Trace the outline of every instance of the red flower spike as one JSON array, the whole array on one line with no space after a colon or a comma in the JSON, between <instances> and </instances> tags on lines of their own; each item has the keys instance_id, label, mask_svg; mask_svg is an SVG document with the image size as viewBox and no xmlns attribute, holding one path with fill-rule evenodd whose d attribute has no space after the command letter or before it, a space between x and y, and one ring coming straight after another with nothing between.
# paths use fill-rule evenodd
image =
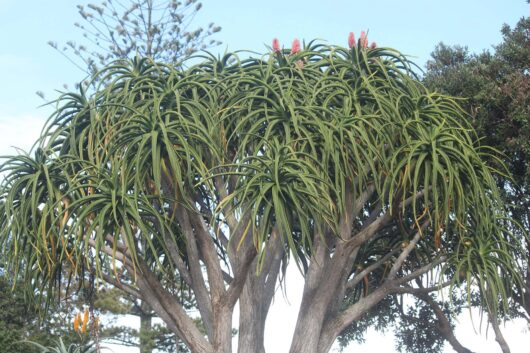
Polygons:
<instances>
[{"instance_id":1,"label":"red flower spike","mask_svg":"<svg viewBox=\"0 0 530 353\"><path fill-rule=\"evenodd\" d=\"M368 39L365 31L363 31L361 32L360 41L360 46L363 48L367 48L368 44Z\"/></svg>"},{"instance_id":2,"label":"red flower spike","mask_svg":"<svg viewBox=\"0 0 530 353\"><path fill-rule=\"evenodd\" d=\"M278 39L276 38L274 38L272 42L272 49L274 53L279 53L280 51L280 44Z\"/></svg>"},{"instance_id":3,"label":"red flower spike","mask_svg":"<svg viewBox=\"0 0 530 353\"><path fill-rule=\"evenodd\" d=\"M351 48L355 47L355 36L353 32L350 32L348 38L348 44L349 48Z\"/></svg>"},{"instance_id":4,"label":"red flower spike","mask_svg":"<svg viewBox=\"0 0 530 353\"><path fill-rule=\"evenodd\" d=\"M372 42L370 46L371 49L376 49L377 47L377 46L376 42Z\"/></svg>"},{"instance_id":5,"label":"red flower spike","mask_svg":"<svg viewBox=\"0 0 530 353\"><path fill-rule=\"evenodd\" d=\"M298 39L294 39L292 43L291 54L295 54L299 52L300 52L300 41Z\"/></svg>"}]
</instances>

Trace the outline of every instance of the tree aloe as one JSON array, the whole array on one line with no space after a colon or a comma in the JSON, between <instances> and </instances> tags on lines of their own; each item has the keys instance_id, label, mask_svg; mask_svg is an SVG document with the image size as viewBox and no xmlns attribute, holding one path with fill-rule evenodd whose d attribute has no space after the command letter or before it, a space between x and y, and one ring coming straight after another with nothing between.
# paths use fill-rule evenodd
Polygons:
<instances>
[{"instance_id":1,"label":"tree aloe","mask_svg":"<svg viewBox=\"0 0 530 353\"><path fill-rule=\"evenodd\" d=\"M108 66L99 73L101 87L93 92L63 93L34 154L8 157L0 168L6 174L0 201L1 242L11 256L10 266L13 273L24 271L27 283L39 293L53 293L63 270L82 279L94 276L148 303L171 331L175 332L194 353L232 352L232 318L235 305L239 303L238 353L264 352L264 326L278 280L290 259L298 265L306 280L290 353L327 353L337 337L390 295L427 293L462 284L479 287L484 304L492 313L505 309L504 300L521 282L521 240L513 233L492 175L501 172L483 161L497 161L494 152L480 144L454 99L427 91L415 77L406 58L393 49L370 46L364 33L357 43L351 34L348 48L312 43L301 46L296 40L292 50L281 49L275 40L271 53L258 58L242 59L231 53L218 58L204 53L200 64L171 66L140 58ZM193 291L204 328L200 328L184 309L178 277Z\"/></svg>"}]
</instances>

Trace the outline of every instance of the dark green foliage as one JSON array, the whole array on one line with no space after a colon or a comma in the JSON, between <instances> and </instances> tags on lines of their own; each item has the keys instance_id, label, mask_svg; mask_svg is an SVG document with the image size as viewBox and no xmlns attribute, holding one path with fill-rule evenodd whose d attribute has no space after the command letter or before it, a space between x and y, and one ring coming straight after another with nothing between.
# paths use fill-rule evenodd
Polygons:
<instances>
[{"instance_id":1,"label":"dark green foliage","mask_svg":"<svg viewBox=\"0 0 530 353\"><path fill-rule=\"evenodd\" d=\"M438 45L432 55L432 60L428 62L424 81L430 88L447 94L462 97L471 122L483 138L484 144L492 146L504 153L503 161L508 167L513 179L497 178L507 204L513 217L527 229L530 229L530 47L530 18L522 18L513 29L506 25L502 27L503 42L495 48L493 53L487 52L476 54L469 53L465 47L449 47L443 44ZM530 270L527 264L523 276L526 282L524 290L513 297L526 311L525 317L530 320ZM527 242L527 252L530 253L530 243Z\"/></svg>"},{"instance_id":2,"label":"dark green foliage","mask_svg":"<svg viewBox=\"0 0 530 353\"><path fill-rule=\"evenodd\" d=\"M505 25L502 30L504 42L496 47L494 53L471 54L463 47L449 47L440 43L432 54L433 59L428 62L425 83L431 88L447 94L462 97L473 124L488 145L498 148L508 156L505 160L515 180L513 195L523 196L530 181L530 168L528 162L530 154L530 18L522 18L513 30Z\"/></svg>"},{"instance_id":3,"label":"dark green foliage","mask_svg":"<svg viewBox=\"0 0 530 353\"><path fill-rule=\"evenodd\" d=\"M30 314L27 309L20 291L12 292L10 283L6 279L5 274L0 275L0 347L3 347L3 353L14 353L19 352L20 348L17 343L17 342L26 338L26 334L25 325L27 324L26 319Z\"/></svg>"},{"instance_id":4,"label":"dark green foliage","mask_svg":"<svg viewBox=\"0 0 530 353\"><path fill-rule=\"evenodd\" d=\"M394 332L396 339L396 348L401 352L407 353L411 352L426 353L438 353L443 350L446 339L440 331L440 323L432 307L428 305L425 301L408 297L409 303L399 305L400 319L399 324L394 327ZM449 323L451 331L455 326L454 318L461 313L465 302L464 297L465 293L458 293L458 296L453 295L450 302L445 302L434 300L443 312Z\"/></svg>"},{"instance_id":5,"label":"dark green foliage","mask_svg":"<svg viewBox=\"0 0 530 353\"><path fill-rule=\"evenodd\" d=\"M63 335L68 342L74 341L77 338L68 335L68 327L64 326L65 322L60 315L51 315L48 320L42 321L37 309L28 303L25 299L25 295L20 284L17 287L13 288L14 283L10 280L2 269L0 269L0 353L37 352L37 348L33 346L24 346L21 342L27 340L37 342L44 345L51 344L54 338Z\"/></svg>"},{"instance_id":6,"label":"dark green foliage","mask_svg":"<svg viewBox=\"0 0 530 353\"><path fill-rule=\"evenodd\" d=\"M436 322L437 320L433 313L432 309L420 301L416 301L414 305L410 306L406 313L402 317L399 330L396 330L397 348L402 352L410 352L437 353L442 351L445 342L437 330Z\"/></svg>"}]
</instances>

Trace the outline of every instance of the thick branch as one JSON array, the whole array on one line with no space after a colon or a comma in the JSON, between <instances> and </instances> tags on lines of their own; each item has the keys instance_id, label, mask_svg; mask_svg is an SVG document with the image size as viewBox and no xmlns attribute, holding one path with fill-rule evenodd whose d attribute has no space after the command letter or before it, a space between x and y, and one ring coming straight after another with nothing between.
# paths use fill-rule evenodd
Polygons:
<instances>
[{"instance_id":1,"label":"thick branch","mask_svg":"<svg viewBox=\"0 0 530 353\"><path fill-rule=\"evenodd\" d=\"M213 313L210 296L203 275L199 252L196 243L193 230L186 212L185 214L180 206L176 210L176 216L179 222L182 231L186 239L186 248L189 266L189 270L191 282L191 287L193 290L197 301L197 305L205 326L209 338L213 339Z\"/></svg>"},{"instance_id":2,"label":"thick branch","mask_svg":"<svg viewBox=\"0 0 530 353\"><path fill-rule=\"evenodd\" d=\"M333 319L327 322L321 334L318 346L318 352L328 352L336 337L349 325L354 321L359 319L363 315L392 292L392 286L386 282L369 295L362 298Z\"/></svg>"},{"instance_id":3,"label":"thick branch","mask_svg":"<svg viewBox=\"0 0 530 353\"><path fill-rule=\"evenodd\" d=\"M173 331L178 333L186 342L190 348L199 353L212 353L211 347L197 328L192 320L188 316L185 311L175 298L165 290L157 279L148 268L141 258L138 258L137 264L140 268L140 273L136 272L138 274L136 278L139 289L139 291L112 283L121 289L134 296L147 302ZM101 246L100 251L117 259L130 271L134 271L135 267L130 258L108 246ZM96 248L96 242L92 239L88 239L89 246ZM110 280L114 282L111 277L105 275L104 280Z\"/></svg>"},{"instance_id":4,"label":"thick branch","mask_svg":"<svg viewBox=\"0 0 530 353\"><path fill-rule=\"evenodd\" d=\"M193 352L202 353L213 353L213 348L204 337L195 324L193 320L189 317L184 309L172 295L164 289L159 281L156 277L148 268L144 262L140 261L141 273L138 277L138 285L144 296L146 302L151 306L158 316L162 318L169 328L175 332L183 339Z\"/></svg>"},{"instance_id":5,"label":"thick branch","mask_svg":"<svg viewBox=\"0 0 530 353\"><path fill-rule=\"evenodd\" d=\"M205 263L208 276L210 293L213 302L219 301L225 292L225 285L219 260L215 245L209 233L208 228L200 214L194 210L186 212L188 215L198 240L198 244L200 247L200 252Z\"/></svg>"}]
</instances>

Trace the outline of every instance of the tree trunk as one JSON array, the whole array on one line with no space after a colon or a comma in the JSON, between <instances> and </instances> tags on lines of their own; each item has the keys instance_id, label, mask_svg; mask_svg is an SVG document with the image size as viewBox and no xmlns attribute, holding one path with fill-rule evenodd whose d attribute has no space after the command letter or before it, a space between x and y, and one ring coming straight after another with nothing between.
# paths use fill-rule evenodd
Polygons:
<instances>
[{"instance_id":1,"label":"tree trunk","mask_svg":"<svg viewBox=\"0 0 530 353\"><path fill-rule=\"evenodd\" d=\"M315 251L311 259L311 264L305 276L306 278L304 286L303 294L296 325L289 353L317 353L322 329L322 325L325 317L327 302L324 302L323 292L324 286L327 292L335 291L335 288L329 288L330 278L325 276L325 274L336 277L338 275L329 271L329 263L330 259L325 241L320 238L315 247Z\"/></svg>"},{"instance_id":2,"label":"tree trunk","mask_svg":"<svg viewBox=\"0 0 530 353\"><path fill-rule=\"evenodd\" d=\"M145 301L141 301L140 308L140 331L139 335L140 341L140 353L151 353L154 347L153 337L151 333L152 329L152 318L151 309Z\"/></svg>"},{"instance_id":3,"label":"tree trunk","mask_svg":"<svg viewBox=\"0 0 530 353\"><path fill-rule=\"evenodd\" d=\"M266 320L275 292L278 276L284 255L283 244L281 238L277 236L269 246L271 255L267 260L264 265L261 273L257 274L254 270L248 272L245 284L240 295L239 305L240 309L239 322L238 353L265 353L264 342L264 335ZM252 270L257 267L257 258L250 265Z\"/></svg>"},{"instance_id":4,"label":"tree trunk","mask_svg":"<svg viewBox=\"0 0 530 353\"><path fill-rule=\"evenodd\" d=\"M265 353L264 344L264 329L268 306L266 303L263 303L263 295L261 291L256 289L260 278L255 275L253 270L248 276L247 281L241 295L239 305L240 306L239 321L238 353Z\"/></svg>"}]
</instances>

